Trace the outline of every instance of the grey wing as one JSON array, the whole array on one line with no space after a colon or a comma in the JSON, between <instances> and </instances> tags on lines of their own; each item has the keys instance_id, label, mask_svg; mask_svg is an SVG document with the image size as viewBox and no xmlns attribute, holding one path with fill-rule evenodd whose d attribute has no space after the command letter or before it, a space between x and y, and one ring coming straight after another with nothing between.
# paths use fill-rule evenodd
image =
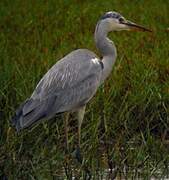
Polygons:
<instances>
[{"instance_id":1,"label":"grey wing","mask_svg":"<svg viewBox=\"0 0 169 180\"><path fill-rule=\"evenodd\" d=\"M31 97L32 101L25 106L23 110L24 114L28 113L37 108L39 112L43 112L47 117L50 117L59 112L69 111L75 109L89 101L90 99L95 93L99 85L102 69L98 59L97 59L95 54L87 50L76 50L71 53L54 65L45 75L39 83L36 88Z\"/></svg>"},{"instance_id":2,"label":"grey wing","mask_svg":"<svg viewBox=\"0 0 169 180\"><path fill-rule=\"evenodd\" d=\"M73 111L79 108L84 105L92 98L96 91L98 87L99 83L99 77L93 74L92 75L85 77L82 82L77 83L77 84L70 88L64 90L58 98L58 101L55 102L54 108L56 108L54 111L57 109L58 111L63 112L71 110Z\"/></svg>"},{"instance_id":3,"label":"grey wing","mask_svg":"<svg viewBox=\"0 0 169 180\"><path fill-rule=\"evenodd\" d=\"M89 51L85 49L79 49L69 54L54 65L44 76L38 84L36 88L31 97L34 99L45 99L49 97L54 95L57 91L57 93L65 89L72 87L83 80L88 76L93 74L94 75L100 73L101 67L99 63L97 62L91 61L91 59L96 59L96 55L90 51ZM97 60L99 60L98 57Z\"/></svg>"}]
</instances>

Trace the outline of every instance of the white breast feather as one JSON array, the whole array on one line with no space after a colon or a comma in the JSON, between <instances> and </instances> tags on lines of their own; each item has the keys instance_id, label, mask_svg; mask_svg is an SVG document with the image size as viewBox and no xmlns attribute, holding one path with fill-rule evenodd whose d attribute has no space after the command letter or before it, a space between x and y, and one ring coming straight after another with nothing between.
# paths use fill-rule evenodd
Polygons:
<instances>
[{"instance_id":1,"label":"white breast feather","mask_svg":"<svg viewBox=\"0 0 169 180\"><path fill-rule=\"evenodd\" d=\"M97 58L92 58L91 61L95 64L99 64L99 59Z\"/></svg>"}]
</instances>

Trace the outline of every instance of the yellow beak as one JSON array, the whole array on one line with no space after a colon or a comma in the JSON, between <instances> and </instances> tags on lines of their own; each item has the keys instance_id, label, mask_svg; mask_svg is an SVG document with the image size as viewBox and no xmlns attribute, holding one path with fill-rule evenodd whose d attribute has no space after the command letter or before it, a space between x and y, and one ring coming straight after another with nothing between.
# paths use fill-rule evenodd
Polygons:
<instances>
[{"instance_id":1,"label":"yellow beak","mask_svg":"<svg viewBox=\"0 0 169 180\"><path fill-rule=\"evenodd\" d=\"M153 31L149 29L142 26L129 21L125 21L127 22L122 22L122 24L126 24L124 25L128 26L129 30L136 31L146 31L151 32Z\"/></svg>"}]
</instances>

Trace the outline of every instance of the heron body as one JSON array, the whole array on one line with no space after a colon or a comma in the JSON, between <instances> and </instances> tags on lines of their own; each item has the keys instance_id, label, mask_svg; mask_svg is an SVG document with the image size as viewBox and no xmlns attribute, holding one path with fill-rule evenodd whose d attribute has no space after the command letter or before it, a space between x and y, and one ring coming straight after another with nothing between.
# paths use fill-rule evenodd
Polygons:
<instances>
[{"instance_id":1,"label":"heron body","mask_svg":"<svg viewBox=\"0 0 169 180\"><path fill-rule=\"evenodd\" d=\"M66 56L53 66L44 76L40 81L34 91L32 95L24 104L22 108L22 115L17 126L17 130L28 127L33 123L42 119L49 119L53 117L58 113L73 111L77 110L86 104L92 97L95 93L99 85L102 72L102 68L101 64L99 60L95 54L85 49L80 49L72 52ZM79 56L81 57L79 60Z\"/></svg>"},{"instance_id":2,"label":"heron body","mask_svg":"<svg viewBox=\"0 0 169 180\"><path fill-rule=\"evenodd\" d=\"M80 135L80 129L82 122L86 105L96 92L98 88L105 80L110 74L114 63L116 59L116 49L113 42L109 38L108 40L107 34L112 31L127 30L133 29L135 30L150 31L143 27L130 22L126 20L123 16L116 12L109 12L104 14L98 22L95 31L95 40L96 46L100 52L103 58L99 59L96 54L86 49L79 49L72 52L63 58L54 65L44 76L40 81L34 91L30 98L27 99L18 109L12 121L18 131L22 129L26 128L35 123L44 119L49 119L53 117L58 113L77 111L79 115L78 114L79 130L79 137Z\"/></svg>"}]
</instances>

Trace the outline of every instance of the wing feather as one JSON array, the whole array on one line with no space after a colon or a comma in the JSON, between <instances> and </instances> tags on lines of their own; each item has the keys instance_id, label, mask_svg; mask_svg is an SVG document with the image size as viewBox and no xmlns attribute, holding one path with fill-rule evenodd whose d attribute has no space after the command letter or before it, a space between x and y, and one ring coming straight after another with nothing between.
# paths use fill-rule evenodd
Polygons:
<instances>
[{"instance_id":1,"label":"wing feather","mask_svg":"<svg viewBox=\"0 0 169 180\"><path fill-rule=\"evenodd\" d=\"M40 104L45 101L48 101L54 97L57 97L55 103L54 107L56 112L64 111L68 110L77 106L84 101L83 103L89 99L96 91L97 87L98 87L102 69L100 64L90 59L96 59L96 55L88 50L84 50L80 49L72 52L68 55L55 64L44 76L40 81L37 86L31 97L35 101L37 106L39 102ZM33 103L31 107L28 111L32 109L34 106ZM25 112L27 112L26 109L25 107Z\"/></svg>"},{"instance_id":2,"label":"wing feather","mask_svg":"<svg viewBox=\"0 0 169 180\"><path fill-rule=\"evenodd\" d=\"M80 49L72 52L68 55L55 64L44 76L40 81L34 91L31 97L24 102L18 109L15 115L12 119L12 123L16 126L17 130L28 127L34 123L43 119L48 119L52 117L57 113L68 111L73 111L77 109L88 102L92 98L100 84L100 81L102 73L102 68L100 63L98 59L95 54L87 50Z\"/></svg>"}]
</instances>

